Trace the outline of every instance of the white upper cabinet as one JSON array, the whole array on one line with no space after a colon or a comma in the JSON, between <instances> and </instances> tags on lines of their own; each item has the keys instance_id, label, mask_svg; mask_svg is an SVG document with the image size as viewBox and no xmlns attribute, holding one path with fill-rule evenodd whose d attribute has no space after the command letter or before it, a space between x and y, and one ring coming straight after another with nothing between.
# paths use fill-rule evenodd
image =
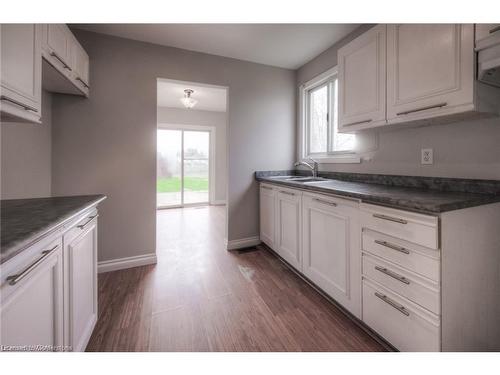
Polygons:
<instances>
[{"instance_id":1,"label":"white upper cabinet","mask_svg":"<svg viewBox=\"0 0 500 375\"><path fill-rule=\"evenodd\" d=\"M352 132L364 129L402 123L421 125L495 116L500 113L500 90L477 81L476 76L476 56L474 48L474 32L476 28L476 50L481 36L484 43L500 31L496 25L450 24L393 24L389 25L377 25L338 50L339 82L339 130L343 132Z\"/></svg>"},{"instance_id":2,"label":"white upper cabinet","mask_svg":"<svg viewBox=\"0 0 500 375\"><path fill-rule=\"evenodd\" d=\"M80 44L73 37L72 50L72 55L74 71L74 77L78 84L83 85L84 89L89 87L89 56Z\"/></svg>"},{"instance_id":3,"label":"white upper cabinet","mask_svg":"<svg viewBox=\"0 0 500 375\"><path fill-rule=\"evenodd\" d=\"M47 91L59 93L82 95L89 96L89 56L74 36L69 28L64 24L43 24L43 30L42 53L44 58L43 71L43 86Z\"/></svg>"},{"instance_id":4,"label":"white upper cabinet","mask_svg":"<svg viewBox=\"0 0 500 375\"><path fill-rule=\"evenodd\" d=\"M488 47L493 44L498 43L498 38L500 38L500 24L476 24L475 33L475 37L476 49L480 49Z\"/></svg>"},{"instance_id":5,"label":"white upper cabinet","mask_svg":"<svg viewBox=\"0 0 500 375\"><path fill-rule=\"evenodd\" d=\"M474 68L473 25L445 24L400 24L402 25L387 25L387 118L389 123L403 122L466 111L474 109Z\"/></svg>"},{"instance_id":6,"label":"white upper cabinet","mask_svg":"<svg viewBox=\"0 0 500 375\"><path fill-rule=\"evenodd\" d=\"M303 221L303 239L302 252L303 256L302 271L306 276L323 290L357 317L361 319L361 258L359 234L359 217L358 203L331 197L319 195L303 194Z\"/></svg>"},{"instance_id":7,"label":"white upper cabinet","mask_svg":"<svg viewBox=\"0 0 500 375\"><path fill-rule=\"evenodd\" d=\"M40 31L39 25L31 24L2 24L0 28L1 40L1 60L0 64L1 70L1 104L2 120L40 122L41 112L41 64Z\"/></svg>"},{"instance_id":8,"label":"white upper cabinet","mask_svg":"<svg viewBox=\"0 0 500 375\"><path fill-rule=\"evenodd\" d=\"M301 222L301 192L296 190L282 188L277 191L276 200L276 241L274 250L285 260L296 269L301 270L301 254L300 250Z\"/></svg>"},{"instance_id":9,"label":"white upper cabinet","mask_svg":"<svg viewBox=\"0 0 500 375\"><path fill-rule=\"evenodd\" d=\"M47 57L52 64L69 74L72 69L70 65L71 61L71 33L67 26L63 24L46 24L47 31L46 29L45 49L49 52Z\"/></svg>"},{"instance_id":10,"label":"white upper cabinet","mask_svg":"<svg viewBox=\"0 0 500 375\"><path fill-rule=\"evenodd\" d=\"M353 131L382 125L386 124L386 25L377 25L342 48L338 50L339 98L339 130L344 131Z\"/></svg>"}]
</instances>

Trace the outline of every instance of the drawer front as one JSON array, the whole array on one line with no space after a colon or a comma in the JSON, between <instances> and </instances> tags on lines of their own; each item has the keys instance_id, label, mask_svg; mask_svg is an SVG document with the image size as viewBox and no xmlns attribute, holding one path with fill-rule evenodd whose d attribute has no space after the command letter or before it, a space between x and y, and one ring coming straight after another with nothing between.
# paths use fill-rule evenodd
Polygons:
<instances>
[{"instance_id":1,"label":"drawer front","mask_svg":"<svg viewBox=\"0 0 500 375\"><path fill-rule=\"evenodd\" d=\"M433 314L410 302L397 296L388 290L365 279L363 282L363 321L392 344L396 348L401 351L440 351L440 325L439 318Z\"/></svg>"},{"instance_id":2,"label":"drawer front","mask_svg":"<svg viewBox=\"0 0 500 375\"><path fill-rule=\"evenodd\" d=\"M362 236L362 247L363 251L373 254L423 276L435 281L440 281L440 252L437 250L430 249L377 232L372 231L368 229L363 229Z\"/></svg>"},{"instance_id":3,"label":"drawer front","mask_svg":"<svg viewBox=\"0 0 500 375\"><path fill-rule=\"evenodd\" d=\"M385 234L433 249L439 248L438 239L438 218L431 216L366 204L362 204L361 222L363 228L368 228Z\"/></svg>"},{"instance_id":4,"label":"drawer front","mask_svg":"<svg viewBox=\"0 0 500 375\"><path fill-rule=\"evenodd\" d=\"M23 288L32 275L37 274L37 270L44 267L43 265L47 263L49 258L53 258L54 254L61 252L62 242L61 238L56 232L54 234L40 241L16 256L2 265L0 274L1 278L0 283L0 305L4 303L6 299L18 289Z\"/></svg>"},{"instance_id":5,"label":"drawer front","mask_svg":"<svg viewBox=\"0 0 500 375\"><path fill-rule=\"evenodd\" d=\"M440 314L440 303L439 284L431 282L415 274L414 274L392 264L365 254L363 254L362 272L368 279L373 280L415 303L431 311L436 314Z\"/></svg>"},{"instance_id":6,"label":"drawer front","mask_svg":"<svg viewBox=\"0 0 500 375\"><path fill-rule=\"evenodd\" d=\"M69 225L71 229L68 230L64 235L64 242L68 242L72 240L81 234L86 228L91 226L91 222L95 220L98 216L97 209L94 208L88 211L87 211L81 215L76 219Z\"/></svg>"}]
</instances>

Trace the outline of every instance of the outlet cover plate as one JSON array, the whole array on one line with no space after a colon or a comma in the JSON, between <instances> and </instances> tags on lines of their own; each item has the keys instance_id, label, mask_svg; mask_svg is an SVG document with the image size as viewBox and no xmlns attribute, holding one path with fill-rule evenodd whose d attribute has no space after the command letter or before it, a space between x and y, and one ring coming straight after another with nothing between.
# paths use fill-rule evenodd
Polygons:
<instances>
[{"instance_id":1,"label":"outlet cover plate","mask_svg":"<svg viewBox=\"0 0 500 375\"><path fill-rule=\"evenodd\" d=\"M421 149L421 164L424 165L432 165L433 163L433 149Z\"/></svg>"}]
</instances>

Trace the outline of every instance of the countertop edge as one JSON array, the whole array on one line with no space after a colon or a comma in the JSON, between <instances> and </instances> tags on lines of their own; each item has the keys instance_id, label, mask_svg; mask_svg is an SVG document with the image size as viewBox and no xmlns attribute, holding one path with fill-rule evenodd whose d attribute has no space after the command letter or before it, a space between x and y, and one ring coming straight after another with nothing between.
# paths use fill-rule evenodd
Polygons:
<instances>
[{"instance_id":1,"label":"countertop edge","mask_svg":"<svg viewBox=\"0 0 500 375\"><path fill-rule=\"evenodd\" d=\"M322 188L312 185L299 185L287 182L264 177L256 177L256 181L282 186L315 193L336 195L342 197L356 199L364 203L377 205L397 209L433 216L439 216L443 213L483 205L499 202L500 201L500 197L492 197L486 196L479 202L465 202L451 206L445 204L440 206L435 210L424 209L407 205L400 205L384 201L384 198L379 199L372 197L368 197L364 194L360 194L327 188Z\"/></svg>"},{"instance_id":2,"label":"countertop edge","mask_svg":"<svg viewBox=\"0 0 500 375\"><path fill-rule=\"evenodd\" d=\"M32 234L25 240L17 244L12 247L14 249L5 250L1 253L8 253L0 259L0 265L2 265L10 260L25 250L58 230L58 229L74 219L83 212L97 205L106 199L107 199L107 195L102 195L94 201L90 203L85 205L60 221L55 222L51 225L39 231Z\"/></svg>"}]
</instances>

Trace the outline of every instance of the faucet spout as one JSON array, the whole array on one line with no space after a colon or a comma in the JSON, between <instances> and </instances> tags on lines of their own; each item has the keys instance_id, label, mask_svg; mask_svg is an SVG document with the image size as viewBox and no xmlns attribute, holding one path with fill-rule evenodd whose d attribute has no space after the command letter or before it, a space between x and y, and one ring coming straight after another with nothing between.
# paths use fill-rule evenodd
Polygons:
<instances>
[{"instance_id":1,"label":"faucet spout","mask_svg":"<svg viewBox=\"0 0 500 375\"><path fill-rule=\"evenodd\" d=\"M316 178L318 174L318 162L315 160L311 158L308 158L309 162L303 161L299 161L295 163L294 164L295 167L302 165L310 169L312 173L312 177Z\"/></svg>"}]
</instances>

